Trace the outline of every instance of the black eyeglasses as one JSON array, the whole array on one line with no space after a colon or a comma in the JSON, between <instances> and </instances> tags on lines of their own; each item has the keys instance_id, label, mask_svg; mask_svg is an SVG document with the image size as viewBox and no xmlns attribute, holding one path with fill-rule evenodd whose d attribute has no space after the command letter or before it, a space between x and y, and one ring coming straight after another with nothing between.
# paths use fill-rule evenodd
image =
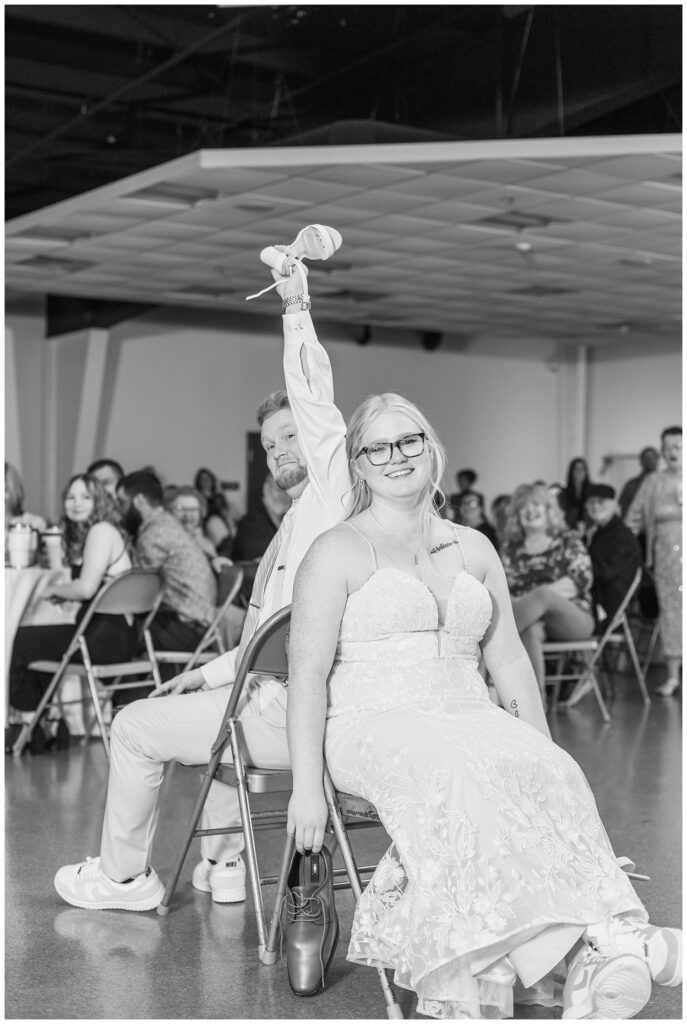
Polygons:
<instances>
[{"instance_id":1,"label":"black eyeglasses","mask_svg":"<svg viewBox=\"0 0 687 1024\"><path fill-rule=\"evenodd\" d=\"M360 450L355 457L356 459L364 454L372 466L379 466L389 463L393 456L393 450L396 446L400 453L407 458L415 458L423 453L425 446L425 435L422 431L421 432L406 435L394 442L382 441L374 443Z\"/></svg>"}]
</instances>

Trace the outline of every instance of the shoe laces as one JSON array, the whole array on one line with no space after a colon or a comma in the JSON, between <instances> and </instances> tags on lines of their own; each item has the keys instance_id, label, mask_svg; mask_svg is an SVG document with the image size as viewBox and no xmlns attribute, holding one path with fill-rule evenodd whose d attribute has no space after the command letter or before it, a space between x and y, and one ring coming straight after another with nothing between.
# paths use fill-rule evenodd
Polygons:
<instances>
[{"instance_id":1,"label":"shoe laces","mask_svg":"<svg viewBox=\"0 0 687 1024\"><path fill-rule=\"evenodd\" d=\"M302 258L297 256L292 253L289 247L285 247L283 254L286 257L291 257L298 263L303 275L303 290L304 298L308 299L307 282L307 278L308 270L302 262ZM291 274L282 277L264 288L260 291L246 297L247 301L260 297L281 284L289 277L293 275L296 266L291 268Z\"/></svg>"},{"instance_id":2,"label":"shoe laces","mask_svg":"<svg viewBox=\"0 0 687 1024\"><path fill-rule=\"evenodd\" d=\"M601 952L613 955L620 952L633 953L642 957L647 957L647 951L645 941L640 929L628 921L617 917L613 917L587 930L588 940L594 948Z\"/></svg>"},{"instance_id":3,"label":"shoe laces","mask_svg":"<svg viewBox=\"0 0 687 1024\"><path fill-rule=\"evenodd\" d=\"M87 857L85 862L82 863L77 872L80 878L87 879L95 877L102 874L100 867L100 856L96 857Z\"/></svg>"},{"instance_id":4,"label":"shoe laces","mask_svg":"<svg viewBox=\"0 0 687 1024\"><path fill-rule=\"evenodd\" d=\"M289 890L282 900L282 909L286 903L287 923L293 923L298 920L309 920L315 922L320 918L320 911L323 922L325 920L324 905L322 898L318 896L308 897L297 891ZM318 951L320 966L322 988L325 989L325 967L323 955L325 936L325 930L323 926L321 935L320 946ZM280 935L280 961L282 958L283 940L284 936L282 920L282 914L280 913L279 923Z\"/></svg>"}]
</instances>

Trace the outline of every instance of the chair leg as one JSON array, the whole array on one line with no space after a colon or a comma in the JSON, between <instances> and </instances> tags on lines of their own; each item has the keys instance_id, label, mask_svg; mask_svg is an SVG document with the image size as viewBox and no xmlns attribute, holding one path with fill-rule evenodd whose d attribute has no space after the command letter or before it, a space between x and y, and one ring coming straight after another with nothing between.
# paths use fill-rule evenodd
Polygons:
<instances>
[{"instance_id":1,"label":"chair leg","mask_svg":"<svg viewBox=\"0 0 687 1024\"><path fill-rule=\"evenodd\" d=\"M66 663L64 661L53 677L38 705L30 722L24 724L12 748L12 753L13 757L20 757L25 746L29 741L35 727L48 704L52 701L54 693L62 681L66 667Z\"/></svg>"},{"instance_id":2,"label":"chair leg","mask_svg":"<svg viewBox=\"0 0 687 1024\"><path fill-rule=\"evenodd\" d=\"M646 686L645 676L641 668L631 631L626 617L622 624L628 651L638 682L644 703L647 705L651 703L651 699Z\"/></svg>"},{"instance_id":3,"label":"chair leg","mask_svg":"<svg viewBox=\"0 0 687 1024\"><path fill-rule=\"evenodd\" d=\"M357 903L362 893L362 887L357 867L346 831L333 784L327 768L324 770L324 790L333 829L339 845L354 896ZM391 1019L403 1019L403 1013L395 998L393 991L383 968L376 968L385 1000L387 1017Z\"/></svg>"},{"instance_id":4,"label":"chair leg","mask_svg":"<svg viewBox=\"0 0 687 1024\"><path fill-rule=\"evenodd\" d=\"M658 639L660 632L660 627L659 620L657 620L653 628L647 649L642 669L645 680L651 661Z\"/></svg>"},{"instance_id":5,"label":"chair leg","mask_svg":"<svg viewBox=\"0 0 687 1024\"><path fill-rule=\"evenodd\" d=\"M258 954L260 961L266 948L267 936L262 891L253 830L243 758L239 745L240 721L230 719L227 723L234 767L245 845L248 872L251 885L258 935Z\"/></svg>"},{"instance_id":6,"label":"chair leg","mask_svg":"<svg viewBox=\"0 0 687 1024\"><path fill-rule=\"evenodd\" d=\"M95 718L97 722L101 737L107 761L109 762L110 758L110 752L109 739L99 698L96 681L91 676L90 672L87 672L87 680L91 696Z\"/></svg>"},{"instance_id":7,"label":"chair leg","mask_svg":"<svg viewBox=\"0 0 687 1024\"><path fill-rule=\"evenodd\" d=\"M219 757L208 764L200 789L195 802L184 841L166 886L161 902L157 908L157 913L161 916L166 916L169 912L169 905L177 885L188 851L195 836L196 831L214 776Z\"/></svg>"},{"instance_id":8,"label":"chair leg","mask_svg":"<svg viewBox=\"0 0 687 1024\"><path fill-rule=\"evenodd\" d=\"M270 922L264 951L261 957L262 964L270 966L276 962L277 956L277 934L279 929L283 900L286 894L288 875L295 848L295 836L287 834L277 886L274 907Z\"/></svg>"},{"instance_id":9,"label":"chair leg","mask_svg":"<svg viewBox=\"0 0 687 1024\"><path fill-rule=\"evenodd\" d=\"M589 678L592 684L593 690L603 718L606 723L610 723L611 717L603 697L598 679L596 675L595 666L594 662L587 663L585 675Z\"/></svg>"}]
</instances>

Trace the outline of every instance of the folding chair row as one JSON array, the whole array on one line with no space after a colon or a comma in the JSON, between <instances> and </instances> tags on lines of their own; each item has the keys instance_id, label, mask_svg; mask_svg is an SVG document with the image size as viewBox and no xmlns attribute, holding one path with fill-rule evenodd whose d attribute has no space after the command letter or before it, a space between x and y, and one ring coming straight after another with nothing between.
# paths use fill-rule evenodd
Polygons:
<instances>
[{"instance_id":1,"label":"folding chair row","mask_svg":"<svg viewBox=\"0 0 687 1024\"><path fill-rule=\"evenodd\" d=\"M545 661L556 660L556 669L547 676L547 682L554 683L553 707L565 706L565 702L559 705L558 700L561 682L574 679L579 687L588 681L599 706L604 721L611 722L611 717L604 699L597 674L597 669L608 649L623 647L627 650L643 701L647 705L651 702L646 685L645 674L640 664L628 618L627 610L642 578L641 567L636 573L620 605L608 623L601 637L575 641L546 642L543 647ZM566 671L566 664L577 659L581 666L578 670Z\"/></svg>"},{"instance_id":2,"label":"folding chair row","mask_svg":"<svg viewBox=\"0 0 687 1024\"><path fill-rule=\"evenodd\" d=\"M262 964L275 964L281 907L293 851L293 839L287 837L279 877L261 875L256 852L254 831L269 828L284 828L286 824L286 804L292 790L292 774L290 770L256 768L245 762L240 709L247 675L267 676L285 681L288 674L288 632L290 620L290 606L277 612L257 630L247 647L236 674L235 680L207 765L186 766L203 772L202 782L180 850L157 913L166 916L192 841L207 834L234 834L242 832L245 840L245 853L258 934L258 954ZM362 891L361 876L373 872L374 866L358 867L347 833L360 828L381 827L376 811L367 801L336 792L328 772L325 768L325 792L329 813L329 830L343 857L344 868L334 870L335 877L348 879L335 884L336 889L351 888L357 901ZM242 824L206 830L197 827L213 780L237 788ZM378 975L386 1003L388 1018L401 1018L402 1014L383 969L379 967ZM250 795L282 793L284 805L276 810L259 810L251 808ZM277 891L268 934L262 895L262 886L277 883ZM221 761L227 748L231 747L232 763L227 765Z\"/></svg>"},{"instance_id":3,"label":"folding chair row","mask_svg":"<svg viewBox=\"0 0 687 1024\"><path fill-rule=\"evenodd\" d=\"M157 686L161 682L150 632L150 625L159 607L163 593L163 583L159 572L133 569L119 575L105 584L93 598L71 639L61 661L37 660L29 665L30 670L53 675L29 722L23 726L12 748L14 757L20 756L47 707L60 706L59 691L66 674L77 675L87 681L89 697L64 704L91 702L94 719L97 723L108 760L109 756L109 741L102 708L115 691L140 687L141 682L121 682L123 678L151 674ZM88 649L87 634L88 626L94 615L147 615L141 627L147 657L122 663L106 664L94 662ZM93 727L93 721L85 730L86 741ZM102 686L103 680L113 680L107 687ZM72 661L78 654L81 658L80 662Z\"/></svg>"}]
</instances>

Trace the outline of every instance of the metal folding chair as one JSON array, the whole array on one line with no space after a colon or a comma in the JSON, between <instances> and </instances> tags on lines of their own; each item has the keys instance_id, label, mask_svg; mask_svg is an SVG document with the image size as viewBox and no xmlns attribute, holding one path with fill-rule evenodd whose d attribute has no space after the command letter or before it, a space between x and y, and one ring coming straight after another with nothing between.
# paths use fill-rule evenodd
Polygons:
<instances>
[{"instance_id":1,"label":"metal folding chair","mask_svg":"<svg viewBox=\"0 0 687 1024\"><path fill-rule=\"evenodd\" d=\"M224 653L226 648L221 631L221 626L229 608L234 602L240 591L243 580L243 570L236 566L228 566L222 569L218 586L218 601L215 615L196 647L193 651L180 651L154 650L157 664L173 664L179 666L179 672L188 671L215 658L219 654Z\"/></svg>"},{"instance_id":2,"label":"metal folding chair","mask_svg":"<svg viewBox=\"0 0 687 1024\"><path fill-rule=\"evenodd\" d=\"M183 843L166 887L164 896L157 910L160 915L166 915L190 846L194 838L209 834L234 834L242 832L245 839L245 853L257 925L260 958L266 945L266 929L261 886L276 882L276 877L261 877L257 859L254 831L281 826L286 824L286 805L292 789L292 775L290 770L257 768L246 764L242 752L243 746L242 727L240 718L241 700L248 673L285 680L288 673L287 650L290 605L273 615L257 630L246 648L238 670L208 763L200 766L189 766L203 771L203 778ZM220 782L237 788L242 824L209 830L199 829L198 825L212 781ZM260 810L251 808L249 795L283 793L286 800L282 809ZM227 746L231 747L232 763L221 763Z\"/></svg>"},{"instance_id":3,"label":"metal folding chair","mask_svg":"<svg viewBox=\"0 0 687 1024\"><path fill-rule=\"evenodd\" d=\"M383 828L375 807L363 798L340 792L335 789L329 771L325 766L323 782L329 814L327 833L332 839L330 852L339 847L345 868L333 870L334 878L346 876L346 880L335 881L333 885L334 890L348 889L352 891L357 902L377 865L358 866L349 838L349 832L372 827ZM277 960L282 906L286 893L288 876L295 848L295 837L287 835L277 887L275 903L264 952L261 957L262 964L273 965ZM391 1019L403 1019L403 1014L395 999L394 993L383 968L377 967L377 974L385 1000L387 1016Z\"/></svg>"},{"instance_id":4,"label":"metal folding chair","mask_svg":"<svg viewBox=\"0 0 687 1024\"><path fill-rule=\"evenodd\" d=\"M106 754L109 761L109 740L102 710L114 691L140 687L142 682L119 682L123 677L150 673L158 686L160 679L149 629L150 624L158 609L163 593L163 581L158 572L133 569L119 575L105 584L93 598L83 618L77 627L61 661L37 660L29 665L29 670L54 674L30 721L23 726L12 748L13 755L19 757L47 706L60 706L59 689L66 674L77 675L86 679L95 717ZM141 629L148 657L127 662L104 664L94 663L88 648L86 633L91 620L96 613L118 615L147 614ZM88 697L62 703L86 703ZM92 728L86 727L84 742L88 740ZM114 681L107 687L99 685L105 679ZM80 652L82 663L71 660Z\"/></svg>"},{"instance_id":5,"label":"metal folding chair","mask_svg":"<svg viewBox=\"0 0 687 1024\"><path fill-rule=\"evenodd\" d=\"M597 673L597 668L606 649L624 645L629 655L640 689L644 703L649 704L650 700L627 617L627 609L641 581L642 570L638 569L619 607L609 622L601 637L586 640L546 642L543 647L545 661L556 660L556 667L552 673L547 675L546 680L554 685L552 707L567 707L565 702L559 704L558 699L561 683L566 680L576 681L579 687L588 681L599 706L604 721L611 722L611 717L603 697ZM566 664L576 660L579 666L566 671Z\"/></svg>"}]
</instances>

